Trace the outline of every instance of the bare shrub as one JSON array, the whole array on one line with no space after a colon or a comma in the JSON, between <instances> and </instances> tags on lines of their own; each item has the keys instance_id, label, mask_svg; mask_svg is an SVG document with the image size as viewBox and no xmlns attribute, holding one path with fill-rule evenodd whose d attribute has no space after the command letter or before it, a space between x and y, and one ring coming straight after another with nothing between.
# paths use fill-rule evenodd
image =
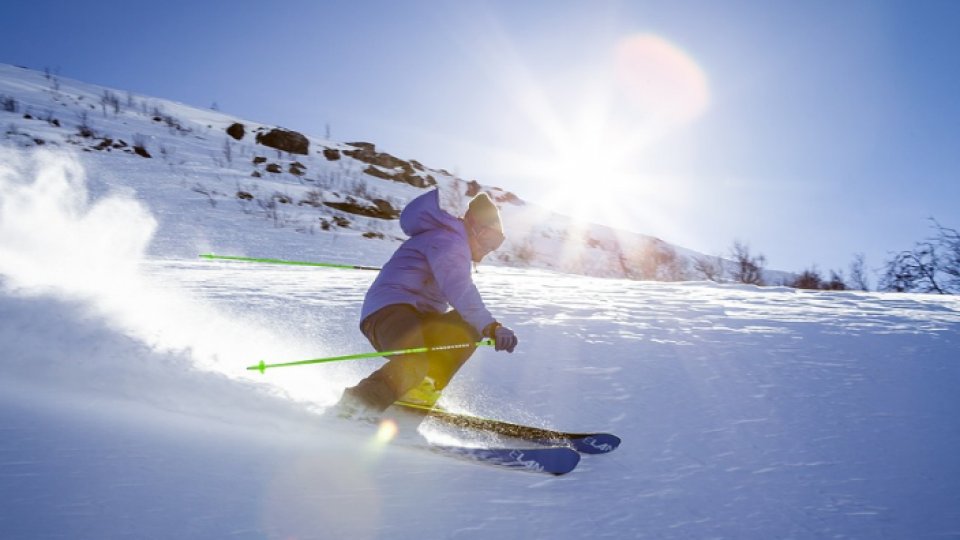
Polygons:
<instances>
[{"instance_id":1,"label":"bare shrub","mask_svg":"<svg viewBox=\"0 0 960 540\"><path fill-rule=\"evenodd\" d=\"M887 262L885 272L881 280L880 289L901 292L915 292L945 294L960 294L960 234L954 229L943 226L932 217L930 220L935 231L934 235L927 239L916 243L913 249L900 252Z\"/></svg>"},{"instance_id":2,"label":"bare shrub","mask_svg":"<svg viewBox=\"0 0 960 540\"><path fill-rule=\"evenodd\" d=\"M147 137L141 133L137 133L133 135L133 150L136 154L148 158L152 157L147 149Z\"/></svg>"},{"instance_id":3,"label":"bare shrub","mask_svg":"<svg viewBox=\"0 0 960 540\"><path fill-rule=\"evenodd\" d=\"M118 96L109 90L104 90L100 98L100 103L102 107L104 116L106 116L108 108L112 109L115 115L119 114L121 109L120 100Z\"/></svg>"},{"instance_id":4,"label":"bare shrub","mask_svg":"<svg viewBox=\"0 0 960 540\"><path fill-rule=\"evenodd\" d=\"M15 113L19 111L19 105L17 101L14 97L4 95L0 95L0 108L6 112Z\"/></svg>"},{"instance_id":5,"label":"bare shrub","mask_svg":"<svg viewBox=\"0 0 960 540\"><path fill-rule=\"evenodd\" d=\"M718 282L722 282L725 278L725 273L724 260L718 256L698 256L693 258L693 270L696 276L709 281Z\"/></svg>"},{"instance_id":6,"label":"bare shrub","mask_svg":"<svg viewBox=\"0 0 960 540\"><path fill-rule=\"evenodd\" d=\"M945 283L948 290L953 294L960 292L960 233L955 229L944 227L935 220L932 220L935 226L938 230L938 242L941 248L941 270L945 276Z\"/></svg>"},{"instance_id":7,"label":"bare shrub","mask_svg":"<svg viewBox=\"0 0 960 540\"><path fill-rule=\"evenodd\" d=\"M87 138L91 138L96 136L96 134L89 119L89 116L86 109L79 114L78 132L81 136Z\"/></svg>"},{"instance_id":8,"label":"bare shrub","mask_svg":"<svg viewBox=\"0 0 960 540\"><path fill-rule=\"evenodd\" d=\"M838 270L831 270L829 279L822 283L821 289L835 291L842 291L848 288L844 279L842 271Z\"/></svg>"},{"instance_id":9,"label":"bare shrub","mask_svg":"<svg viewBox=\"0 0 960 540\"><path fill-rule=\"evenodd\" d=\"M805 270L798 276L791 281L787 282L786 285L799 289L840 291L848 289L843 277L842 272L835 270L831 270L829 279L825 279L815 267L810 269Z\"/></svg>"},{"instance_id":10,"label":"bare shrub","mask_svg":"<svg viewBox=\"0 0 960 540\"><path fill-rule=\"evenodd\" d=\"M855 290L869 291L869 285L865 267L865 255L861 253L855 255L850 267L850 277L847 283L848 288Z\"/></svg>"},{"instance_id":11,"label":"bare shrub","mask_svg":"<svg viewBox=\"0 0 960 540\"><path fill-rule=\"evenodd\" d=\"M214 197L215 191L209 189L198 183L192 188L192 191L204 195L207 199L208 203L210 204L212 208L216 208L217 202Z\"/></svg>"},{"instance_id":12,"label":"bare shrub","mask_svg":"<svg viewBox=\"0 0 960 540\"><path fill-rule=\"evenodd\" d=\"M60 127L61 123L58 119L54 117L53 110L47 109L44 114L43 119L45 121L49 124L56 127Z\"/></svg>"},{"instance_id":13,"label":"bare shrub","mask_svg":"<svg viewBox=\"0 0 960 540\"><path fill-rule=\"evenodd\" d=\"M820 289L823 283L823 279L818 270L814 266L814 268L804 270L804 271L786 285L799 289L803 289L816 290Z\"/></svg>"},{"instance_id":14,"label":"bare shrub","mask_svg":"<svg viewBox=\"0 0 960 540\"><path fill-rule=\"evenodd\" d=\"M519 243L514 245L513 252L515 259L528 265L535 261L537 255L533 239L529 236L525 236Z\"/></svg>"},{"instance_id":15,"label":"bare shrub","mask_svg":"<svg viewBox=\"0 0 960 540\"><path fill-rule=\"evenodd\" d=\"M739 241L735 241L731 249L732 258L735 265L733 270L732 279L737 282L747 284L764 285L763 270L766 260L762 254L756 256L752 255L748 246Z\"/></svg>"},{"instance_id":16,"label":"bare shrub","mask_svg":"<svg viewBox=\"0 0 960 540\"><path fill-rule=\"evenodd\" d=\"M361 179L353 179L345 182L345 189L348 193L367 200L372 200L379 197L377 194L371 191L367 182Z\"/></svg>"},{"instance_id":17,"label":"bare shrub","mask_svg":"<svg viewBox=\"0 0 960 540\"><path fill-rule=\"evenodd\" d=\"M257 203L267 219L272 221L275 228L284 228L288 223L289 219L286 213L281 210L280 206L276 200L271 198L271 199L265 202L257 198Z\"/></svg>"},{"instance_id":18,"label":"bare shrub","mask_svg":"<svg viewBox=\"0 0 960 540\"><path fill-rule=\"evenodd\" d=\"M318 190L310 190L304 193L304 197L298 204L303 205L311 206L315 208L319 208L323 206L323 201L322 192Z\"/></svg>"},{"instance_id":19,"label":"bare shrub","mask_svg":"<svg viewBox=\"0 0 960 540\"><path fill-rule=\"evenodd\" d=\"M888 291L901 292L916 292L946 294L946 292L938 280L938 257L935 244L923 242L916 245L913 250L900 252L887 262L885 273L881 281L881 288Z\"/></svg>"},{"instance_id":20,"label":"bare shrub","mask_svg":"<svg viewBox=\"0 0 960 540\"><path fill-rule=\"evenodd\" d=\"M233 154L232 145L229 139L225 139L223 147L223 154L225 158L227 163L232 164Z\"/></svg>"}]
</instances>

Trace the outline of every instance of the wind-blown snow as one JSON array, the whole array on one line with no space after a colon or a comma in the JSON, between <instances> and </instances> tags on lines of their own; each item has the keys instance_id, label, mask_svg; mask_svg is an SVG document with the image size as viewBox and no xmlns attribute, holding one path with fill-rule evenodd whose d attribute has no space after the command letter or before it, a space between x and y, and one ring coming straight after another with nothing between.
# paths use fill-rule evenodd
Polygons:
<instances>
[{"instance_id":1,"label":"wind-blown snow","mask_svg":"<svg viewBox=\"0 0 960 540\"><path fill-rule=\"evenodd\" d=\"M102 162L56 153L2 149L0 155L0 519L1 538L819 538L935 538L960 536L960 299L919 295L815 292L699 283L660 284L482 267L475 280L496 316L517 331L522 343L513 355L481 349L444 396L450 408L568 430L602 429L618 433L625 443L611 455L585 457L575 472L559 478L487 468L433 455L320 416L341 390L380 364L376 360L254 373L244 369L262 359L281 361L370 350L357 328L360 301L373 276L364 272L154 258L151 243L158 237L184 251L195 244L195 215L178 223L173 204L157 186L133 190L111 190ZM239 228L217 230L208 224L200 235L264 256L272 244ZM328 248L344 260L368 248L363 239L342 237ZM277 245L289 255L297 249L289 237Z\"/></svg>"}]
</instances>

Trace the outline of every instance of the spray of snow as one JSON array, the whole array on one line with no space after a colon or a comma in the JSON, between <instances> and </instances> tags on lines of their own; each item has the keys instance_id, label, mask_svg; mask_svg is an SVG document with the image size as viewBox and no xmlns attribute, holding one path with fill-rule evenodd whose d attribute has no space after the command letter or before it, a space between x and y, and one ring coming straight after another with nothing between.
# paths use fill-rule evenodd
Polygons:
<instances>
[{"instance_id":1,"label":"spray of snow","mask_svg":"<svg viewBox=\"0 0 960 540\"><path fill-rule=\"evenodd\" d=\"M149 210L129 193L116 192L92 201L87 189L86 172L73 155L42 150L29 152L0 148L0 281L11 293L29 297L46 296L82 306L82 311L107 322L112 329L147 346L153 352L183 355L196 367L244 378L244 366L264 357L297 358L309 354L302 339L242 315L225 312L195 298L178 285L143 273L144 256L157 225ZM342 384L335 379L330 385Z\"/></svg>"},{"instance_id":2,"label":"spray of snow","mask_svg":"<svg viewBox=\"0 0 960 540\"><path fill-rule=\"evenodd\" d=\"M88 199L83 169L74 158L45 151L27 154L5 149L0 156L0 190L0 271L15 287L35 292L61 292L76 297L99 298L111 307L118 299L118 294L136 285L136 265L156 226L155 222L139 203L127 197L111 196L91 205Z\"/></svg>"}]
</instances>

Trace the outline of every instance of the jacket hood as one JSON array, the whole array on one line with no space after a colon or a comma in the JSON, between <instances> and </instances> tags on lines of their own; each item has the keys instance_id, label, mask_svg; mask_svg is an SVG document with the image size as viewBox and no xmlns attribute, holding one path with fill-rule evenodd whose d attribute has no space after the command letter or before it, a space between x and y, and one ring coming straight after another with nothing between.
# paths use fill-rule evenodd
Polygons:
<instances>
[{"instance_id":1,"label":"jacket hood","mask_svg":"<svg viewBox=\"0 0 960 540\"><path fill-rule=\"evenodd\" d=\"M466 234L461 221L441 208L439 200L439 190L435 189L413 199L402 211L400 217L400 226L402 231L410 237L427 231L439 229L448 229L459 234Z\"/></svg>"}]
</instances>

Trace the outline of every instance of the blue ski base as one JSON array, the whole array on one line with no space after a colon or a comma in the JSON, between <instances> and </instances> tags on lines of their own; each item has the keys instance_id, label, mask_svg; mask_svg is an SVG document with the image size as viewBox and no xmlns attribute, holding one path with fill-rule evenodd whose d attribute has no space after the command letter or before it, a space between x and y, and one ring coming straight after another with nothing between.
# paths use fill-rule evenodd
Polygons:
<instances>
[{"instance_id":1,"label":"blue ski base","mask_svg":"<svg viewBox=\"0 0 960 540\"><path fill-rule=\"evenodd\" d=\"M575 469L580 460L580 453L568 447L546 447L530 449L510 448L489 448L467 447L431 444L429 448L435 452L485 464L516 470L561 475L568 473Z\"/></svg>"}]
</instances>

